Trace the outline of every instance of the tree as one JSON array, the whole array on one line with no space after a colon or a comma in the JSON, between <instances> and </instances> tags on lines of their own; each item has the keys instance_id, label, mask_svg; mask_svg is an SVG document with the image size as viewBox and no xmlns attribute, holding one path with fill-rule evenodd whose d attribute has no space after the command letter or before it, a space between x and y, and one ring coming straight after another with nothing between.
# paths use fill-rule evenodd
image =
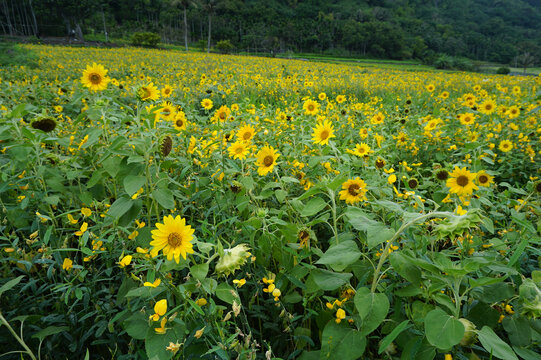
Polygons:
<instances>
[{"instance_id":1,"label":"tree","mask_svg":"<svg viewBox=\"0 0 541 360\"><path fill-rule=\"evenodd\" d=\"M210 51L211 41L212 17L216 10L216 8L218 4L218 0L200 0L201 7L202 7L207 14L208 16L208 36L207 49L207 53L211 52Z\"/></svg>"},{"instance_id":2,"label":"tree","mask_svg":"<svg viewBox=\"0 0 541 360\"><path fill-rule=\"evenodd\" d=\"M527 68L533 66L535 63L535 57L528 52L525 53L517 56L515 60L515 63L523 68L524 73L526 73Z\"/></svg>"}]
</instances>

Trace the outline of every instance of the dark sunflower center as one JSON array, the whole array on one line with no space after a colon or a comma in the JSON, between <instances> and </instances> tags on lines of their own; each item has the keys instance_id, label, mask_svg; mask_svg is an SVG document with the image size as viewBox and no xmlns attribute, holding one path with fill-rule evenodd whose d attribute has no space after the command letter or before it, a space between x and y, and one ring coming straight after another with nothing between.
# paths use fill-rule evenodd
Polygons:
<instances>
[{"instance_id":1,"label":"dark sunflower center","mask_svg":"<svg viewBox=\"0 0 541 360\"><path fill-rule=\"evenodd\" d=\"M249 132L245 132L243 135L243 139L245 140L249 140L251 137L251 133Z\"/></svg>"},{"instance_id":2,"label":"dark sunflower center","mask_svg":"<svg viewBox=\"0 0 541 360\"><path fill-rule=\"evenodd\" d=\"M184 125L183 120L176 120L176 126L178 127L182 127Z\"/></svg>"},{"instance_id":3,"label":"dark sunflower center","mask_svg":"<svg viewBox=\"0 0 541 360\"><path fill-rule=\"evenodd\" d=\"M263 160L263 164L268 167L272 165L274 161L274 158L270 155L266 155L268 156L265 156Z\"/></svg>"},{"instance_id":4,"label":"dark sunflower center","mask_svg":"<svg viewBox=\"0 0 541 360\"><path fill-rule=\"evenodd\" d=\"M448 177L448 172L444 170L441 171L437 173L437 178L440 180L446 180Z\"/></svg>"},{"instance_id":5,"label":"dark sunflower center","mask_svg":"<svg viewBox=\"0 0 541 360\"><path fill-rule=\"evenodd\" d=\"M219 115L219 118L223 120L227 117L226 116L225 112L221 112Z\"/></svg>"},{"instance_id":6,"label":"dark sunflower center","mask_svg":"<svg viewBox=\"0 0 541 360\"><path fill-rule=\"evenodd\" d=\"M485 109L487 110L491 110L492 109L492 105L491 104L487 104L486 106L485 104Z\"/></svg>"},{"instance_id":7,"label":"dark sunflower center","mask_svg":"<svg viewBox=\"0 0 541 360\"><path fill-rule=\"evenodd\" d=\"M182 243L182 239L181 235L176 232L173 232L168 235L168 243L171 247L175 248L180 246Z\"/></svg>"},{"instance_id":8,"label":"dark sunflower center","mask_svg":"<svg viewBox=\"0 0 541 360\"><path fill-rule=\"evenodd\" d=\"M309 236L308 232L304 230L303 230L299 232L298 236L301 241L305 241L308 240Z\"/></svg>"},{"instance_id":9,"label":"dark sunflower center","mask_svg":"<svg viewBox=\"0 0 541 360\"><path fill-rule=\"evenodd\" d=\"M536 191L541 193L541 182L538 182L535 188L536 188Z\"/></svg>"},{"instance_id":10,"label":"dark sunflower center","mask_svg":"<svg viewBox=\"0 0 541 360\"><path fill-rule=\"evenodd\" d=\"M92 84L99 84L101 81L101 76L98 74L94 73L90 75L90 80Z\"/></svg>"},{"instance_id":11,"label":"dark sunflower center","mask_svg":"<svg viewBox=\"0 0 541 360\"><path fill-rule=\"evenodd\" d=\"M327 139L329 136L329 134L328 130L323 130L320 134L320 138L323 140Z\"/></svg>"},{"instance_id":12,"label":"dark sunflower center","mask_svg":"<svg viewBox=\"0 0 541 360\"><path fill-rule=\"evenodd\" d=\"M310 104L311 105L307 105L309 106L307 107L309 111L313 111L314 109L314 105Z\"/></svg>"},{"instance_id":13,"label":"dark sunflower center","mask_svg":"<svg viewBox=\"0 0 541 360\"><path fill-rule=\"evenodd\" d=\"M381 168L384 167L385 163L381 160L377 160L376 162L376 166L377 168Z\"/></svg>"},{"instance_id":14,"label":"dark sunflower center","mask_svg":"<svg viewBox=\"0 0 541 360\"><path fill-rule=\"evenodd\" d=\"M236 151L237 154L241 154L244 150L244 148L242 147L238 147L237 146Z\"/></svg>"},{"instance_id":15,"label":"dark sunflower center","mask_svg":"<svg viewBox=\"0 0 541 360\"><path fill-rule=\"evenodd\" d=\"M150 97L151 95L150 91L149 89L145 87L146 88L142 88L140 94L141 92L141 98L146 99Z\"/></svg>"},{"instance_id":16,"label":"dark sunflower center","mask_svg":"<svg viewBox=\"0 0 541 360\"><path fill-rule=\"evenodd\" d=\"M468 177L464 175L460 175L457 179L456 181L458 185L463 187L467 186L469 182L469 178Z\"/></svg>"},{"instance_id":17,"label":"dark sunflower center","mask_svg":"<svg viewBox=\"0 0 541 360\"><path fill-rule=\"evenodd\" d=\"M357 184L351 184L348 188L348 193L353 196L355 196L359 195L360 190L359 192L360 186Z\"/></svg>"},{"instance_id":18,"label":"dark sunflower center","mask_svg":"<svg viewBox=\"0 0 541 360\"><path fill-rule=\"evenodd\" d=\"M172 112L168 109L163 109L162 112L164 116L169 116L171 113Z\"/></svg>"},{"instance_id":19,"label":"dark sunflower center","mask_svg":"<svg viewBox=\"0 0 541 360\"><path fill-rule=\"evenodd\" d=\"M481 175L479 178L479 182L484 184L485 183L489 182L488 181L488 177L485 175Z\"/></svg>"}]
</instances>

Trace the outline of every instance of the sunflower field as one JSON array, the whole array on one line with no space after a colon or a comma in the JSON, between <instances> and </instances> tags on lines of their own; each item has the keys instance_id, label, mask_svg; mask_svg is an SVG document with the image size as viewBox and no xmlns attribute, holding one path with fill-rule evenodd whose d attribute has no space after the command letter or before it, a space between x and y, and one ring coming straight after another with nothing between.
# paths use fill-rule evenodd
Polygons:
<instances>
[{"instance_id":1,"label":"sunflower field","mask_svg":"<svg viewBox=\"0 0 541 360\"><path fill-rule=\"evenodd\" d=\"M427 72L300 61L129 48L108 49L23 45L36 56L37 66L0 67L0 357L8 359L427 359L540 359L541 335L541 78L452 72Z\"/></svg>"}]
</instances>

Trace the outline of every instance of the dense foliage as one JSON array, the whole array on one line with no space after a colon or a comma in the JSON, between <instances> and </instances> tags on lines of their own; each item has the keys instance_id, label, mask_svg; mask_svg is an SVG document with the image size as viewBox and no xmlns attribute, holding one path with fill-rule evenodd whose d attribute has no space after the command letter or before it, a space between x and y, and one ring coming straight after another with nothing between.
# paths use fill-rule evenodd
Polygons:
<instances>
[{"instance_id":1,"label":"dense foliage","mask_svg":"<svg viewBox=\"0 0 541 360\"><path fill-rule=\"evenodd\" d=\"M80 1L62 0L2 0L5 6L0 8L0 21L4 34L38 34L44 36L65 36L73 29L82 28L82 34L103 34L105 29L110 37L130 39L132 32L145 30L159 33L164 41L182 43L184 39L184 11L186 11L187 38L194 44L200 39L207 40L209 19L212 25L212 37L215 41L230 40L237 49L253 52L324 52L337 55L354 55L399 59L417 58L433 61L438 53L510 64L520 54L531 53L538 63L541 58L541 7L538 0L434 0L430 1L412 0L366 0L362 1L344 0L325 1L321 0L136 0L84 0Z\"/></svg>"},{"instance_id":2,"label":"dense foliage","mask_svg":"<svg viewBox=\"0 0 541 360\"><path fill-rule=\"evenodd\" d=\"M0 67L0 352L22 351L44 359L143 359L429 359L537 359L541 338L541 169L540 77L410 71L137 48L85 49L26 45L36 56L39 67ZM28 355L12 354L1 358L18 359Z\"/></svg>"}]
</instances>

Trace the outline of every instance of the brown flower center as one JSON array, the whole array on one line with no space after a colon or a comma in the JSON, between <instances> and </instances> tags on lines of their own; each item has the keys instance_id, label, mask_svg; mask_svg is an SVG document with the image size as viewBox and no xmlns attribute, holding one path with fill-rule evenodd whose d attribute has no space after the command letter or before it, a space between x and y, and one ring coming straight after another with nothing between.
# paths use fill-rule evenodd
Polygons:
<instances>
[{"instance_id":1,"label":"brown flower center","mask_svg":"<svg viewBox=\"0 0 541 360\"><path fill-rule=\"evenodd\" d=\"M101 76L98 74L94 73L90 75L90 82L95 85L99 84L101 81Z\"/></svg>"},{"instance_id":2,"label":"brown flower center","mask_svg":"<svg viewBox=\"0 0 541 360\"><path fill-rule=\"evenodd\" d=\"M236 148L235 151L237 154L241 154L244 150L244 148L239 146L239 147Z\"/></svg>"},{"instance_id":3,"label":"brown flower center","mask_svg":"<svg viewBox=\"0 0 541 360\"><path fill-rule=\"evenodd\" d=\"M245 132L243 135L243 140L248 140L250 139L252 135L251 132Z\"/></svg>"},{"instance_id":4,"label":"brown flower center","mask_svg":"<svg viewBox=\"0 0 541 360\"><path fill-rule=\"evenodd\" d=\"M173 232L168 235L168 245L174 248L179 247L182 243L182 238L180 234L176 232Z\"/></svg>"},{"instance_id":5,"label":"brown flower center","mask_svg":"<svg viewBox=\"0 0 541 360\"><path fill-rule=\"evenodd\" d=\"M315 109L314 105L310 104L307 106L308 111L313 111Z\"/></svg>"},{"instance_id":6,"label":"brown flower center","mask_svg":"<svg viewBox=\"0 0 541 360\"><path fill-rule=\"evenodd\" d=\"M348 193L353 196L355 196L359 195L360 190L359 192L360 186L357 184L351 184L348 188Z\"/></svg>"},{"instance_id":7,"label":"brown flower center","mask_svg":"<svg viewBox=\"0 0 541 360\"><path fill-rule=\"evenodd\" d=\"M178 127L182 127L184 124L183 120L176 120L176 126Z\"/></svg>"},{"instance_id":8,"label":"brown flower center","mask_svg":"<svg viewBox=\"0 0 541 360\"><path fill-rule=\"evenodd\" d=\"M329 136L329 131L327 130L323 130L320 134L320 138L323 140L327 139Z\"/></svg>"},{"instance_id":9,"label":"brown flower center","mask_svg":"<svg viewBox=\"0 0 541 360\"><path fill-rule=\"evenodd\" d=\"M274 158L270 155L266 155L268 156L265 156L263 160L263 164L267 167L271 166L273 164L274 160Z\"/></svg>"},{"instance_id":10,"label":"brown flower center","mask_svg":"<svg viewBox=\"0 0 541 360\"><path fill-rule=\"evenodd\" d=\"M488 177L485 175L481 175L479 178L479 182L483 184L488 182Z\"/></svg>"},{"instance_id":11,"label":"brown flower center","mask_svg":"<svg viewBox=\"0 0 541 360\"><path fill-rule=\"evenodd\" d=\"M460 175L457 179L456 181L458 185L463 187L467 186L469 182L469 178L468 177L464 175Z\"/></svg>"}]
</instances>

